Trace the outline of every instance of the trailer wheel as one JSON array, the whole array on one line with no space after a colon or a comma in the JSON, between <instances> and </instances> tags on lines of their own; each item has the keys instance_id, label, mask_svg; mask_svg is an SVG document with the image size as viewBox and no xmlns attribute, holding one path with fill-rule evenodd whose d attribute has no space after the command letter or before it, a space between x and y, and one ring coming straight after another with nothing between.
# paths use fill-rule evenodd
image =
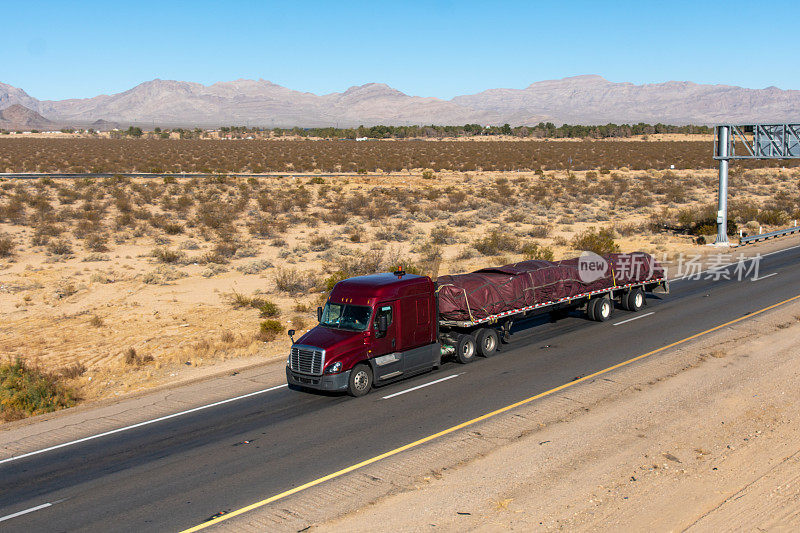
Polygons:
<instances>
[{"instance_id":1,"label":"trailer wheel","mask_svg":"<svg viewBox=\"0 0 800 533\"><path fill-rule=\"evenodd\" d=\"M358 397L366 395L371 390L373 379L373 374L371 369L367 364L360 363L353 368L350 374L347 391L352 397Z\"/></svg>"},{"instance_id":2,"label":"trailer wheel","mask_svg":"<svg viewBox=\"0 0 800 533\"><path fill-rule=\"evenodd\" d=\"M459 362L463 364L470 363L475 360L476 354L476 346L475 339L470 334L460 334L458 338L456 349L456 357Z\"/></svg>"},{"instance_id":3,"label":"trailer wheel","mask_svg":"<svg viewBox=\"0 0 800 533\"><path fill-rule=\"evenodd\" d=\"M593 298L588 301L586 308L586 314L588 319L593 321L597 320L595 312L596 304L601 300L598 298Z\"/></svg>"},{"instance_id":4,"label":"trailer wheel","mask_svg":"<svg viewBox=\"0 0 800 533\"><path fill-rule=\"evenodd\" d=\"M499 336L496 330L489 328L481 328L475 334L475 339L479 355L486 357L492 357L496 352L499 341Z\"/></svg>"},{"instance_id":5,"label":"trailer wheel","mask_svg":"<svg viewBox=\"0 0 800 533\"><path fill-rule=\"evenodd\" d=\"M624 306L627 310L635 312L640 310L644 307L645 303L645 297L644 293L641 288L637 287L628 292L628 294L623 297L625 304Z\"/></svg>"},{"instance_id":6,"label":"trailer wheel","mask_svg":"<svg viewBox=\"0 0 800 533\"><path fill-rule=\"evenodd\" d=\"M608 320L611 316L613 312L614 307L613 302L610 298L606 297L596 299L594 306L593 319L599 322L603 322Z\"/></svg>"}]
</instances>

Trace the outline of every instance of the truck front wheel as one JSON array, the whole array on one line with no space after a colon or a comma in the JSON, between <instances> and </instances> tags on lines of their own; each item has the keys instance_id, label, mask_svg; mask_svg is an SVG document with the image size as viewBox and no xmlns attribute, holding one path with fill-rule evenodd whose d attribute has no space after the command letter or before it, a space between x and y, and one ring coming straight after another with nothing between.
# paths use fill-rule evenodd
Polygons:
<instances>
[{"instance_id":1,"label":"truck front wheel","mask_svg":"<svg viewBox=\"0 0 800 533\"><path fill-rule=\"evenodd\" d=\"M371 390L373 379L373 374L371 369L367 364L360 363L353 368L350 374L347 392L354 397L358 397L366 395Z\"/></svg>"},{"instance_id":2,"label":"truck front wheel","mask_svg":"<svg viewBox=\"0 0 800 533\"><path fill-rule=\"evenodd\" d=\"M497 348L499 341L499 337L497 331L491 328L481 328L475 334L475 340L479 354L484 357L490 357L496 353Z\"/></svg>"},{"instance_id":3,"label":"truck front wheel","mask_svg":"<svg viewBox=\"0 0 800 533\"><path fill-rule=\"evenodd\" d=\"M475 360L476 354L476 346L475 339L469 334L462 334L458 336L456 351L456 356L458 361L463 364L470 363Z\"/></svg>"}]
</instances>

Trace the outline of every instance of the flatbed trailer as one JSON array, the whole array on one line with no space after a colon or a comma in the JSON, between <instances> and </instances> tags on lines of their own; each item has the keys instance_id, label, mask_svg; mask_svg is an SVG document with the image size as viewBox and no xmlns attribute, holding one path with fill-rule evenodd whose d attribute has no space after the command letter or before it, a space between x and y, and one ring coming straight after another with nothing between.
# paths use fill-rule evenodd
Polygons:
<instances>
[{"instance_id":1,"label":"flatbed trailer","mask_svg":"<svg viewBox=\"0 0 800 533\"><path fill-rule=\"evenodd\" d=\"M511 329L515 321L525 320L539 315L572 309L583 310L590 320L602 322L607 320L613 315L614 303L625 309L636 313L646 305L646 293L669 294L669 282L664 276L591 291L551 301L536 304L491 315L478 320L439 320L440 331L439 336L444 351L449 354L453 353L460 362L467 363L472 358L469 340L461 337L466 334L475 338L475 352L479 355L489 358L498 347L498 341L506 343L510 341ZM496 338L486 329L496 331Z\"/></svg>"}]
</instances>

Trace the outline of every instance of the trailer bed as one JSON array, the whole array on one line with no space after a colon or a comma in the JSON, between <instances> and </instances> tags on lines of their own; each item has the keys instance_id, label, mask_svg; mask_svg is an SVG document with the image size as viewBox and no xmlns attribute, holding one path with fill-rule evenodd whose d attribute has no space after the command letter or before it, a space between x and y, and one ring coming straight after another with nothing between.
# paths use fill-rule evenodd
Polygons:
<instances>
[{"instance_id":1,"label":"trailer bed","mask_svg":"<svg viewBox=\"0 0 800 533\"><path fill-rule=\"evenodd\" d=\"M540 261L526 261L498 267L483 269L467 274L440 277L437 283L440 325L454 327L470 327L480 324L492 324L513 316L565 306L576 301L588 300L601 294L609 293L613 296L641 286L645 291L661 287L665 293L668 289L665 271L649 254L637 252L633 254L609 254L605 256L594 256L599 260L607 261L608 267L607 271L593 279L586 279L586 275L579 271L579 257L556 262ZM623 267L636 261L645 266L645 271L626 272Z\"/></svg>"}]
</instances>

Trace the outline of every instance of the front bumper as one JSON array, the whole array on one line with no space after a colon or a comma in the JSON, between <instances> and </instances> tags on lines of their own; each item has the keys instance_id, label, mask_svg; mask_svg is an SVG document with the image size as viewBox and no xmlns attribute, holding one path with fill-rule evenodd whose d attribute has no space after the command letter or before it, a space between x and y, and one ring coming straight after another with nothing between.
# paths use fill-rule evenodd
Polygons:
<instances>
[{"instance_id":1,"label":"front bumper","mask_svg":"<svg viewBox=\"0 0 800 533\"><path fill-rule=\"evenodd\" d=\"M287 384L316 390L333 391L342 391L347 389L349 381L350 371L346 371L336 374L325 374L321 376L312 376L298 373L293 371L287 365L286 369Z\"/></svg>"}]
</instances>

